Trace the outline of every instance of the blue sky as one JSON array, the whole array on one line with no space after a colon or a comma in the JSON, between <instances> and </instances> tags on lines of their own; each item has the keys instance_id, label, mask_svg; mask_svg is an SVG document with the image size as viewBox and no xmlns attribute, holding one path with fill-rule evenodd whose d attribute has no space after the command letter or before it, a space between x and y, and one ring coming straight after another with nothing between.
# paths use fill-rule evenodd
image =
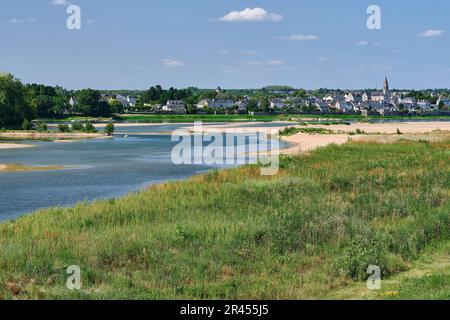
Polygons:
<instances>
[{"instance_id":1,"label":"blue sky","mask_svg":"<svg viewBox=\"0 0 450 320\"><path fill-rule=\"evenodd\" d=\"M385 74L394 88L435 88L450 87L450 3L446 0L421 1L415 0L317 0L313 1L293 0L240 1L233 0L2 0L0 6L0 70L10 72L24 81L58 85L73 89L89 87L101 89L144 89L156 84L178 87L195 86L203 88L255 88L275 84L306 88L381 88ZM66 25L68 1L81 7L82 30L67 30ZM382 30L369 30L366 25L367 7L373 3L381 7Z\"/></svg>"}]
</instances>

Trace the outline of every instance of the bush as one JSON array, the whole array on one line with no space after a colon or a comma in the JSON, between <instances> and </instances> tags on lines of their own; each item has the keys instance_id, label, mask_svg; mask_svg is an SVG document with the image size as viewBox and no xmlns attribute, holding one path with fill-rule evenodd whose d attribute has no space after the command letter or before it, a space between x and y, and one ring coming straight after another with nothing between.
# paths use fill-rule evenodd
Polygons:
<instances>
[{"instance_id":1,"label":"bush","mask_svg":"<svg viewBox=\"0 0 450 320\"><path fill-rule=\"evenodd\" d=\"M69 125L65 124L59 124L58 126L59 132L64 133L70 132L70 128Z\"/></svg>"},{"instance_id":2,"label":"bush","mask_svg":"<svg viewBox=\"0 0 450 320\"><path fill-rule=\"evenodd\" d=\"M37 130L40 132L44 132L48 131L48 127L46 123L41 123L37 126Z\"/></svg>"},{"instance_id":3,"label":"bush","mask_svg":"<svg viewBox=\"0 0 450 320\"><path fill-rule=\"evenodd\" d=\"M114 124L110 123L108 123L105 128L104 131L104 132L110 136L114 133L115 129Z\"/></svg>"},{"instance_id":4,"label":"bush","mask_svg":"<svg viewBox=\"0 0 450 320\"><path fill-rule=\"evenodd\" d=\"M386 273L386 260L387 258L386 241L379 237L368 235L369 236L356 235L345 249L345 255L338 260L336 267L339 271L343 272L348 276L356 280L363 280L367 279L367 268L371 265L375 265L381 268L382 272Z\"/></svg>"},{"instance_id":5,"label":"bush","mask_svg":"<svg viewBox=\"0 0 450 320\"><path fill-rule=\"evenodd\" d=\"M25 130L30 130L32 129L32 125L28 119L24 119L24 120L22 124L22 129Z\"/></svg>"},{"instance_id":6,"label":"bush","mask_svg":"<svg viewBox=\"0 0 450 320\"><path fill-rule=\"evenodd\" d=\"M78 122L74 122L72 125L72 130L75 131L84 131L84 127L82 123Z\"/></svg>"},{"instance_id":7,"label":"bush","mask_svg":"<svg viewBox=\"0 0 450 320\"><path fill-rule=\"evenodd\" d=\"M97 129L96 130L92 123L87 123L85 126L85 132L90 133L96 133L98 132Z\"/></svg>"}]
</instances>

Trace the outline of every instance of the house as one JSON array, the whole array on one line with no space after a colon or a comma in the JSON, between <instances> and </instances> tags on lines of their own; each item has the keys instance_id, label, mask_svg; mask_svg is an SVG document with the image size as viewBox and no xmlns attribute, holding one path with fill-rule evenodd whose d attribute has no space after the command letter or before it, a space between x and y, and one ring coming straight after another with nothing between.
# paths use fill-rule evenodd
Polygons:
<instances>
[{"instance_id":1,"label":"house","mask_svg":"<svg viewBox=\"0 0 450 320\"><path fill-rule=\"evenodd\" d=\"M323 99L323 101L324 101L329 104L333 103L335 100L335 98L333 96L329 95L327 97L326 95Z\"/></svg>"},{"instance_id":2,"label":"house","mask_svg":"<svg viewBox=\"0 0 450 320\"><path fill-rule=\"evenodd\" d=\"M387 96L382 92L376 92L371 94L371 101L373 102L377 102L382 103L386 101L387 100Z\"/></svg>"},{"instance_id":3,"label":"house","mask_svg":"<svg viewBox=\"0 0 450 320\"><path fill-rule=\"evenodd\" d=\"M406 97L402 96L398 98L398 103L403 104L414 104L416 103L416 99L413 97Z\"/></svg>"},{"instance_id":4,"label":"house","mask_svg":"<svg viewBox=\"0 0 450 320\"><path fill-rule=\"evenodd\" d=\"M187 113L185 105L183 100L170 100L162 107L162 111L167 112L175 113L179 114L183 114Z\"/></svg>"},{"instance_id":5,"label":"house","mask_svg":"<svg viewBox=\"0 0 450 320\"><path fill-rule=\"evenodd\" d=\"M244 99L238 101L236 104L238 106L238 110L241 111L245 111L247 110L247 106L250 100L246 97L244 97Z\"/></svg>"},{"instance_id":6,"label":"house","mask_svg":"<svg viewBox=\"0 0 450 320\"><path fill-rule=\"evenodd\" d=\"M429 101L425 100L422 100L417 102L417 107L421 109L422 110L427 110L431 109L431 103Z\"/></svg>"},{"instance_id":7,"label":"house","mask_svg":"<svg viewBox=\"0 0 450 320\"><path fill-rule=\"evenodd\" d=\"M207 107L208 107L208 100L204 99L202 100L201 100L194 106L198 109L203 109Z\"/></svg>"},{"instance_id":8,"label":"house","mask_svg":"<svg viewBox=\"0 0 450 320\"><path fill-rule=\"evenodd\" d=\"M450 105L450 98L439 97L436 103L439 107L442 104L447 107L449 107Z\"/></svg>"},{"instance_id":9,"label":"house","mask_svg":"<svg viewBox=\"0 0 450 320\"><path fill-rule=\"evenodd\" d=\"M72 108L76 105L77 101L75 97L70 97L69 104Z\"/></svg>"},{"instance_id":10,"label":"house","mask_svg":"<svg viewBox=\"0 0 450 320\"><path fill-rule=\"evenodd\" d=\"M129 96L123 96L119 94L116 95L116 100L117 100L125 107L135 107L136 105L137 99L133 97Z\"/></svg>"},{"instance_id":11,"label":"house","mask_svg":"<svg viewBox=\"0 0 450 320\"><path fill-rule=\"evenodd\" d=\"M206 100L201 100L197 105L196 104L197 108L201 108L207 107L213 109L228 109L232 108L236 106L236 102L234 100L228 99L204 99Z\"/></svg>"},{"instance_id":12,"label":"house","mask_svg":"<svg viewBox=\"0 0 450 320\"><path fill-rule=\"evenodd\" d=\"M316 107L320 112L325 113L329 112L330 110L330 105L325 102L318 100L314 101L316 102L310 102L309 105L310 106Z\"/></svg>"},{"instance_id":13,"label":"house","mask_svg":"<svg viewBox=\"0 0 450 320\"><path fill-rule=\"evenodd\" d=\"M371 99L370 95L365 92L364 92L362 96L362 102L369 102Z\"/></svg>"},{"instance_id":14,"label":"house","mask_svg":"<svg viewBox=\"0 0 450 320\"><path fill-rule=\"evenodd\" d=\"M279 98L275 98L270 100L270 108L273 109L281 109L285 107L284 99Z\"/></svg>"},{"instance_id":15,"label":"house","mask_svg":"<svg viewBox=\"0 0 450 320\"><path fill-rule=\"evenodd\" d=\"M345 101L350 103L351 102L358 103L363 102L363 97L361 95L354 93L351 92L345 95Z\"/></svg>"},{"instance_id":16,"label":"house","mask_svg":"<svg viewBox=\"0 0 450 320\"><path fill-rule=\"evenodd\" d=\"M357 109L355 105L351 103L343 101L338 101L334 104L333 108L337 110L343 112L348 112L357 111Z\"/></svg>"}]
</instances>

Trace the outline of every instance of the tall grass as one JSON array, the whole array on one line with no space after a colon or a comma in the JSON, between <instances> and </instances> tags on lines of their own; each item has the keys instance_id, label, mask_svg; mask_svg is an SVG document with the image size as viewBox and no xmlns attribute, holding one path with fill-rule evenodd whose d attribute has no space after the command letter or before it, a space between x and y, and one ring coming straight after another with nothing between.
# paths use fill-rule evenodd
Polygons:
<instances>
[{"instance_id":1,"label":"tall grass","mask_svg":"<svg viewBox=\"0 0 450 320\"><path fill-rule=\"evenodd\" d=\"M450 142L431 143L402 141L394 144L375 144L353 143L320 149L307 156L283 157L280 174L269 178L260 176L256 165L231 170L215 171L183 181L162 184L123 198L78 205L67 209L50 209L0 225L0 296L7 299L16 298L156 299L183 298L210 299L282 299L323 298L331 291L353 280L365 279L367 265L380 265L384 277L406 269L411 261L417 258L424 248L449 240L450 231L450 173L449 158ZM66 267L79 264L82 271L82 290L73 292L66 289Z\"/></svg>"}]
</instances>

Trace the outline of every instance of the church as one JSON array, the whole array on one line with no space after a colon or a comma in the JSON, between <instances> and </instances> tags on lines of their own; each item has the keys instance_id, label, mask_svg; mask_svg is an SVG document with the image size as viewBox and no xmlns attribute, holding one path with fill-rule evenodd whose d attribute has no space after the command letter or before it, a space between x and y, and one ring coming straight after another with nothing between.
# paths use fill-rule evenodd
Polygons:
<instances>
[{"instance_id":1,"label":"church","mask_svg":"<svg viewBox=\"0 0 450 320\"><path fill-rule=\"evenodd\" d=\"M384 85L383 90L382 92L376 92L372 93L371 97L371 101L373 102L377 102L381 103L385 102L389 100L389 82L387 77L385 77Z\"/></svg>"}]
</instances>

